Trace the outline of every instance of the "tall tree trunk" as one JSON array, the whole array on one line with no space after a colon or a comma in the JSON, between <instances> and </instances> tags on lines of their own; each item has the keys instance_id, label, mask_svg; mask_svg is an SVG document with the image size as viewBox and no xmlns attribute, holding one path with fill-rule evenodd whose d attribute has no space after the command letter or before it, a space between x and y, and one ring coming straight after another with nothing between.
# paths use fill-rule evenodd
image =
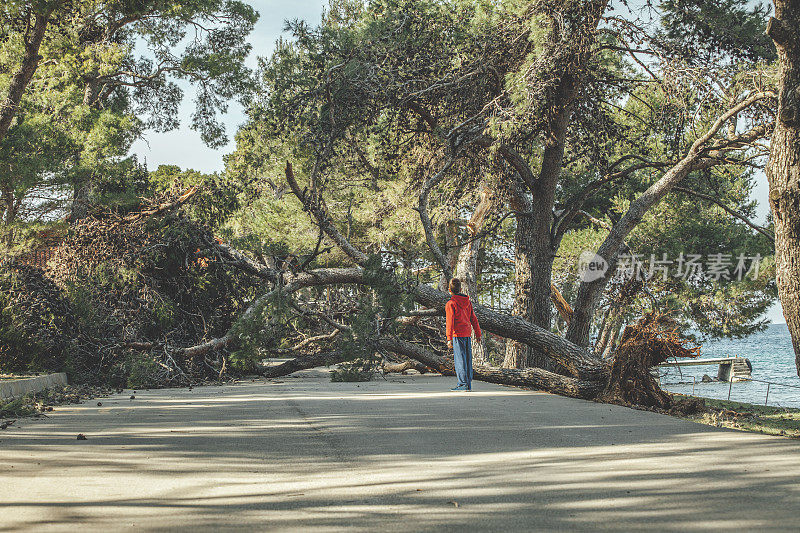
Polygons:
<instances>
[{"instance_id":1,"label":"tall tree trunk","mask_svg":"<svg viewBox=\"0 0 800 533\"><path fill-rule=\"evenodd\" d=\"M786 322L791 335L796 358L797 371L800 376L800 0L775 0L775 17L769 21L767 32L777 47L780 69L780 84L778 118L771 140L771 154L766 170L770 191L769 197L775 225L776 280Z\"/></svg>"},{"instance_id":2,"label":"tall tree trunk","mask_svg":"<svg viewBox=\"0 0 800 533\"><path fill-rule=\"evenodd\" d=\"M530 222L533 235L530 243L532 250L530 265L533 275L531 286L531 322L542 328L550 330L552 309L551 300L552 268L556 250L552 228L553 224L553 211L557 186L561 173L569 123L574 106L574 100L579 81L567 74L561 85L558 98L545 132L544 149L541 168L532 197Z\"/></svg>"},{"instance_id":3,"label":"tall tree trunk","mask_svg":"<svg viewBox=\"0 0 800 533\"><path fill-rule=\"evenodd\" d=\"M73 197L70 209L70 214L68 219L71 223L82 219L88 216L90 205L89 197L91 193L92 185L92 178L85 178L85 179L77 182L73 188Z\"/></svg>"},{"instance_id":4,"label":"tall tree trunk","mask_svg":"<svg viewBox=\"0 0 800 533\"><path fill-rule=\"evenodd\" d=\"M38 66L40 60L39 51L52 12L52 8L42 13L35 13L33 25L30 34L26 36L24 44L25 50L21 64L11 80L6 97L0 106L0 143L4 139L17 112L18 107L24 93Z\"/></svg>"},{"instance_id":5,"label":"tall tree trunk","mask_svg":"<svg viewBox=\"0 0 800 533\"><path fill-rule=\"evenodd\" d=\"M556 189L560 179L568 127L573 108L578 81L568 74L560 84L556 101L545 131L544 148L540 173L530 197L518 188L512 194L512 209L518 211L515 239L515 296L513 313L546 330L550 330L552 309L551 300L552 270L556 249L552 229ZM523 368L530 366L554 370L554 366L544 353L532 351L520 343L509 341L503 366L507 368Z\"/></svg>"},{"instance_id":6,"label":"tall tree trunk","mask_svg":"<svg viewBox=\"0 0 800 533\"><path fill-rule=\"evenodd\" d=\"M514 189L511 194L510 208L517 212L514 245L514 300L512 308L512 315L533 321L533 312L532 283L533 278L532 267L534 260L532 239L534 235L531 218L532 203L526 191L517 179ZM536 358L527 345L518 341L507 339L505 356L502 367L507 368L521 369L530 366L547 368L549 361L541 354ZM535 362L531 359L543 359Z\"/></svg>"}]
</instances>

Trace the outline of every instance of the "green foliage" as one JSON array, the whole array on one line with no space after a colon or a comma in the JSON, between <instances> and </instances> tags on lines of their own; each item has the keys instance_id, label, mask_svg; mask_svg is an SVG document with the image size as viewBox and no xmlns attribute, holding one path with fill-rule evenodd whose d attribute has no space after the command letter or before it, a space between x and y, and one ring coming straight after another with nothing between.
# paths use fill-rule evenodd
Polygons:
<instances>
[{"instance_id":1,"label":"green foliage","mask_svg":"<svg viewBox=\"0 0 800 533\"><path fill-rule=\"evenodd\" d=\"M260 58L257 80L243 66L256 13L241 1L183 0L176 2L81 2L64 4L41 49L43 59L10 132L0 144L0 194L25 202L44 191L54 201L4 214L4 219L43 220L74 197L124 213L140 205L142 195L173 195L195 186L201 190L181 216L143 222L128 229L76 225L61 250L60 265L70 271L59 278L78 329L76 356L55 356L75 372L94 371L140 387L159 380L166 370L156 362L159 348L135 356L121 347L132 338L160 346L183 346L226 333L236 317L259 297L253 311L232 324L240 345L229 359L233 368L253 368L264 356L288 352L306 333L332 330L320 314L330 314L347 326L326 348L341 350L350 361L332 375L351 380L373 371L377 336L396 333L396 318L414 307L410 284L435 280L426 270L432 262L416 209L421 186L456 152L459 157L429 197L430 212L441 247L460 246L473 236L454 225L470 215L484 185L497 195L479 256L480 290L500 293L498 306L508 308L514 273L508 262L515 228L510 206L518 172L498 155L499 143L514 148L532 169L540 169L545 140L540 136L564 78L579 77L585 82L574 107L561 177L556 189L556 214L566 212L587 187L634 162L655 161L653 165L604 183L578 207L609 225L684 151L733 99L753 89L753 80L769 85L771 72L756 62L772 59L761 32L765 10L736 1L663 2L663 32L646 37L657 54L687 44L682 62L726 63L703 79L680 66L671 77L670 65L648 64L669 77L666 84L645 83L644 66L633 64L620 49L638 39L607 22L595 47L586 2L450 0L335 0L315 28L297 20L286 25L291 39L279 42L271 58ZM337 230L370 256L364 267L364 287L307 288L285 299L269 295L201 253L217 233L279 270L343 265L351 262L317 227L284 180L286 162L292 163L301 190L319 195ZM644 218L627 243L641 256L685 253L771 254L770 244L714 205L672 193ZM648 288L659 304L710 335L738 336L756 330L775 292L768 267L756 281L653 282ZM234 97L248 104L248 121L236 134L236 150L226 158L225 173L208 174L165 164L151 173L125 154L146 127L161 131L174 128L185 81L199 89L193 125L211 147L225 141L217 116ZM690 174L684 184L752 217L750 153L737 164ZM608 233L577 215L563 237L552 232L556 281L569 302L577 289L575 266L582 250L595 250ZM37 318L5 293L0 333L18 354L27 350L41 367L49 349L21 326ZM23 28L17 7L0 13L0 92L21 59ZM625 321L657 304L642 294L625 304ZM186 371L201 374L217 362L187 361ZM741 119L749 125L762 122L769 113L754 111ZM109 23L131 20L109 34ZM611 290L602 305L610 306L616 294Z\"/></svg>"},{"instance_id":2,"label":"green foliage","mask_svg":"<svg viewBox=\"0 0 800 533\"><path fill-rule=\"evenodd\" d=\"M756 27L760 11L731 0L729 17L706 2L687 3L686 14L695 9L707 26L696 30L710 39L696 53L719 54L714 39L740 49L734 57L749 60L714 71L729 91L719 91L700 76L669 74L671 65L649 65L669 78L664 85L647 83L645 72L619 51L629 30L600 32L601 47L588 48L586 4L579 2L414 2L377 0L363 3L335 2L317 28L298 21L289 25L292 40L279 42L272 57L260 61L258 93L248 111L249 120L237 135L237 150L226 159L226 172L234 179L258 189L254 199L233 216L223 230L257 254L308 252L319 234L296 198L288 193L282 177L286 161L292 163L301 188L314 188L324 196L326 208L340 231L367 252L397 259L399 265L389 266L374 257L364 271L373 294L357 293L358 310L347 318L354 331L339 342L356 357L371 352L367 340L393 323L388 318L406 306L403 282L379 277L392 274L399 278L432 262L415 208L421 183L438 170L456 138L474 121L476 133L497 135L520 153L535 170L543 153L539 131L556 92L553 83L567 74L586 77L586 86L576 105L556 200L557 212L606 174L642 161L663 162L608 183L584 203L583 210L613 226L628 205L668 168L730 103L730 97L752 91L754 62L768 58ZM648 215L629 240L635 254L690 253L769 253L762 238L712 205L672 194ZM481 183L497 190L499 215L506 211L512 173L491 150L464 149L464 155L430 196L430 211L439 235L448 220L468 218ZM656 285L651 288L666 306L711 335L740 335L762 326L760 316L775 294L770 284L726 284L722 291L734 300L751 302L723 319L701 311L704 289L680 283ZM499 305L507 308L514 275L507 261L513 242L513 218L499 224L485 240L479 259L483 274L478 286L499 293ZM719 198L750 217L754 214L749 196L753 178L745 163L691 174L685 186ZM558 246L554 276L569 302L573 300L578 282L574 272L580 252L596 249L608 233L578 216ZM682 31L678 3L666 3L664 27L673 36L636 34L660 52ZM630 320L653 302L641 296L624 310ZM728 29L736 26L730 21L746 21L747 30L737 43ZM569 73L582 53L590 55L586 71ZM314 265L348 261L336 250ZM755 111L745 118L748 126L769 118ZM770 72L759 66L758 82L770 84Z\"/></svg>"},{"instance_id":3,"label":"green foliage","mask_svg":"<svg viewBox=\"0 0 800 533\"><path fill-rule=\"evenodd\" d=\"M205 174L191 169L183 170L173 165L160 165L156 171L150 172L149 177L149 190L156 195L170 194L177 196L192 187L197 187L200 192L193 197L191 204L186 207L187 213L195 220L212 228L216 228L225 222L241 205L240 198L245 194L242 189L242 185L230 179L227 175L213 174Z\"/></svg>"},{"instance_id":4,"label":"green foliage","mask_svg":"<svg viewBox=\"0 0 800 533\"><path fill-rule=\"evenodd\" d=\"M38 412L27 396L18 398L0 403L0 419L7 418L14 418L30 416Z\"/></svg>"},{"instance_id":5,"label":"green foliage","mask_svg":"<svg viewBox=\"0 0 800 533\"><path fill-rule=\"evenodd\" d=\"M3 222L39 220L61 214L74 197L80 204L132 206L145 191L147 180L133 158L126 157L134 140L146 129L166 131L176 128L179 105L184 97L181 85L197 88L192 124L209 146L218 147L227 141L217 113L226 111L230 99L246 102L252 90L252 76L244 61L251 48L247 38L259 15L247 4L234 0L201 0L118 2L77 1L56 3L39 53L42 57L19 106L15 121L0 143L0 190ZM31 10L45 9L43 5L19 4L0 12L0 95L5 93L22 60Z\"/></svg>"},{"instance_id":6,"label":"green foliage","mask_svg":"<svg viewBox=\"0 0 800 533\"><path fill-rule=\"evenodd\" d=\"M376 361L373 359L355 359L357 360L339 364L337 369L330 370L331 382L364 382L371 381L375 374L376 370Z\"/></svg>"},{"instance_id":7,"label":"green foliage","mask_svg":"<svg viewBox=\"0 0 800 533\"><path fill-rule=\"evenodd\" d=\"M12 262L0 269L0 372L63 371L71 346L71 339L76 333L71 307L58 287L37 269Z\"/></svg>"},{"instance_id":8,"label":"green foliage","mask_svg":"<svg viewBox=\"0 0 800 533\"><path fill-rule=\"evenodd\" d=\"M174 347L191 346L226 333L255 293L251 278L236 272L229 272L218 263L200 256L211 236L208 230L185 218L169 216L122 223L107 214L99 218L89 217L74 225L62 244L56 249L48 272L64 290L59 297L67 309L60 314L71 319L72 329L64 329L61 334L68 342L55 359L68 373L71 381L84 382L102 381L123 385L130 379L141 385L179 383L219 371L222 361L211 355L206 359L185 360L170 355ZM38 328L37 317L25 317L23 323L30 328ZM132 351L126 347L131 341L141 345Z\"/></svg>"},{"instance_id":9,"label":"green foliage","mask_svg":"<svg viewBox=\"0 0 800 533\"><path fill-rule=\"evenodd\" d=\"M270 350L284 347L284 340L289 330L288 326L293 317L290 306L279 292L260 296L249 315L240 317L234 322L231 332L238 340L238 347L231 355L230 360L234 366L242 369L251 368L263 359Z\"/></svg>"},{"instance_id":10,"label":"green foliage","mask_svg":"<svg viewBox=\"0 0 800 533\"><path fill-rule=\"evenodd\" d=\"M659 6L662 11L662 36L673 49L691 62L718 63L726 59L732 64L742 61L772 61L777 58L775 48L771 40L765 33L766 23L772 7L768 4L743 0L664 0Z\"/></svg>"},{"instance_id":11,"label":"green foliage","mask_svg":"<svg viewBox=\"0 0 800 533\"><path fill-rule=\"evenodd\" d=\"M154 361L153 357L148 354L130 354L125 363L125 368L127 376L127 388L156 388L163 385L163 368Z\"/></svg>"}]
</instances>

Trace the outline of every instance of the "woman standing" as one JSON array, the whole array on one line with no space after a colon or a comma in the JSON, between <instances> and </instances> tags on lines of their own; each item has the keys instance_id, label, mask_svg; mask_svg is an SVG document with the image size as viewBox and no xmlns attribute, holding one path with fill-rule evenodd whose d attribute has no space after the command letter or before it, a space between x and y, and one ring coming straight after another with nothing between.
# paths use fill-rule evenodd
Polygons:
<instances>
[{"instance_id":1,"label":"woman standing","mask_svg":"<svg viewBox=\"0 0 800 533\"><path fill-rule=\"evenodd\" d=\"M470 391L473 373L472 364L472 333L474 329L476 341L480 342L482 332L468 295L461 294L461 281L457 278L452 278L449 283L449 290L451 298L446 305L446 334L448 341L448 348L452 349L454 354L454 365L458 383L451 391Z\"/></svg>"}]
</instances>

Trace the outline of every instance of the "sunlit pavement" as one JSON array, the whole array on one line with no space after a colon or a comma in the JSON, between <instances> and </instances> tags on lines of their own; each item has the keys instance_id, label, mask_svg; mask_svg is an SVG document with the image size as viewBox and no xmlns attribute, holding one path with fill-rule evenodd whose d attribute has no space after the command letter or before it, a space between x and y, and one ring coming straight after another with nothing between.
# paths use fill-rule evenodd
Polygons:
<instances>
[{"instance_id":1,"label":"sunlit pavement","mask_svg":"<svg viewBox=\"0 0 800 533\"><path fill-rule=\"evenodd\" d=\"M77 406L59 407L45 419L23 421L0 433L0 531L171 530L425 531L528 530L797 530L800 526L800 441L716 429L655 414L480 383L472 393L449 392L453 379L436 376L396 376L367 383L331 383L323 371L312 371L269 382L248 382L230 386L137 392L133 401L130 392Z\"/></svg>"}]
</instances>

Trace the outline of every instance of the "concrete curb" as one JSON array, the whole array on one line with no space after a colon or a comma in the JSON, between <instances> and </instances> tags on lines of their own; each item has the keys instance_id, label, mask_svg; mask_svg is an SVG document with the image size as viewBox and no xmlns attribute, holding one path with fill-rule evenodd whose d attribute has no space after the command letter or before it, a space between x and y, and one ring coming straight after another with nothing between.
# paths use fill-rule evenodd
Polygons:
<instances>
[{"instance_id":1,"label":"concrete curb","mask_svg":"<svg viewBox=\"0 0 800 533\"><path fill-rule=\"evenodd\" d=\"M38 392L50 387L67 385L67 377L65 373L56 373L30 378L0 382L0 400L8 400L22 396L29 392Z\"/></svg>"}]
</instances>

